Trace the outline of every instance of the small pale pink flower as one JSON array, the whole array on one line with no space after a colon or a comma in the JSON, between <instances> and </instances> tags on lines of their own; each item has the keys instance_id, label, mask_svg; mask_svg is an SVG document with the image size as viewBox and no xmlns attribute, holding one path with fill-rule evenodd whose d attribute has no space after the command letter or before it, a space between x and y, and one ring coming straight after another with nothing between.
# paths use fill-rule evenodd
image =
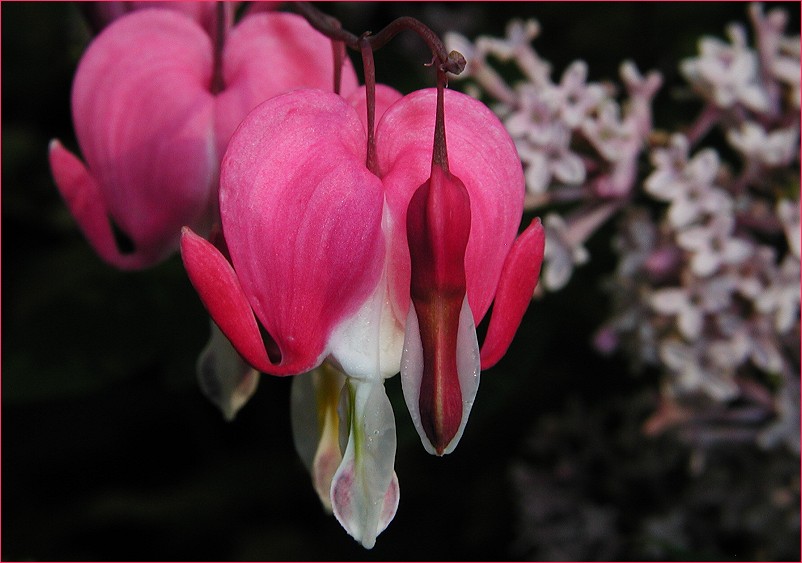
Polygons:
<instances>
[{"instance_id":1,"label":"small pale pink flower","mask_svg":"<svg viewBox=\"0 0 802 563\"><path fill-rule=\"evenodd\" d=\"M736 285L735 281L731 278L722 276L709 279L695 279L686 286L661 288L653 291L650 296L649 303L654 311L669 316L674 316L680 333L689 341L697 340L702 333L706 317L723 311L731 302L731 297Z\"/></svg>"},{"instance_id":2,"label":"small pale pink flower","mask_svg":"<svg viewBox=\"0 0 802 563\"><path fill-rule=\"evenodd\" d=\"M749 242L734 235L733 231L735 222L734 218L729 215L718 215L709 219L705 224L687 228L677 234L677 242L679 246L691 253L690 267L696 275L704 277L711 275L724 265L732 265L741 263L751 256L754 246Z\"/></svg>"},{"instance_id":3,"label":"small pale pink flower","mask_svg":"<svg viewBox=\"0 0 802 563\"><path fill-rule=\"evenodd\" d=\"M514 139L521 159L526 166L526 186L533 193L544 193L549 188L553 178L567 184L579 184L585 180L585 168L580 157L570 149L571 131L567 124L563 123L558 116L559 107L552 107L553 100L549 100L538 91L528 87L521 89L520 106L504 119L505 125Z\"/></svg>"},{"instance_id":4,"label":"small pale pink flower","mask_svg":"<svg viewBox=\"0 0 802 563\"><path fill-rule=\"evenodd\" d=\"M555 213L549 213L544 220L544 224L547 234L547 238L544 255L545 261L543 276L543 282L545 287L550 290L558 290L565 286L570 279L575 265L585 264L589 258L589 253L582 243L570 235L570 228L564 219Z\"/></svg>"},{"instance_id":5,"label":"small pale pink flower","mask_svg":"<svg viewBox=\"0 0 802 563\"><path fill-rule=\"evenodd\" d=\"M732 210L732 198L723 190L714 184L720 165L720 159L715 149L707 148L698 151L690 160L688 154L688 141L683 135L677 134L672 136L669 147L656 149L650 155L655 169L644 181L644 188L647 193L656 199L670 203L668 211L668 222L675 228L683 228L709 215L716 215Z\"/></svg>"},{"instance_id":6,"label":"small pale pink flower","mask_svg":"<svg viewBox=\"0 0 802 563\"><path fill-rule=\"evenodd\" d=\"M680 69L683 74L701 95L710 100L718 107L729 108L739 104L758 112L767 111L769 103L767 95L759 79L757 54L746 45L746 33L742 26L732 24L727 30L731 43L726 43L714 37L705 37L699 43L700 57L686 59L681 62Z\"/></svg>"},{"instance_id":7,"label":"small pale pink flower","mask_svg":"<svg viewBox=\"0 0 802 563\"><path fill-rule=\"evenodd\" d=\"M700 391L717 400L724 401L738 397L738 388L731 368L718 365L711 359L707 343L699 341L687 343L674 338L668 338L661 343L660 350L660 357L663 363L675 374L674 385L679 393L691 393Z\"/></svg>"},{"instance_id":8,"label":"small pale pink flower","mask_svg":"<svg viewBox=\"0 0 802 563\"><path fill-rule=\"evenodd\" d=\"M802 243L800 239L802 235L802 227L800 221L800 204L799 200L783 199L777 203L776 212L785 233L788 244L792 254L799 260L802 253L801 251Z\"/></svg>"},{"instance_id":9,"label":"small pale pink flower","mask_svg":"<svg viewBox=\"0 0 802 563\"><path fill-rule=\"evenodd\" d=\"M747 160L754 161L766 167L779 167L786 166L799 155L799 132L797 127L778 129L768 132L759 124L749 121L741 124L740 128L734 128L727 131L727 139L731 145L743 155Z\"/></svg>"}]
</instances>

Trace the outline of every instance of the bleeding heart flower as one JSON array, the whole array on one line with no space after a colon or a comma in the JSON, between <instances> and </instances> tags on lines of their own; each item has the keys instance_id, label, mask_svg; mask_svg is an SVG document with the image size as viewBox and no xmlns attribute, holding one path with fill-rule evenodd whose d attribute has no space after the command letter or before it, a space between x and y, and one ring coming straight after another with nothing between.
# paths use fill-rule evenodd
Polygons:
<instances>
[{"instance_id":1,"label":"bleeding heart flower","mask_svg":"<svg viewBox=\"0 0 802 563\"><path fill-rule=\"evenodd\" d=\"M140 269L158 263L176 250L181 228L185 224L205 233L217 215L217 185L220 161L232 133L245 114L267 98L300 87L331 88L333 72L330 41L312 29L300 16L283 13L261 13L250 15L227 33L221 51L199 23L176 11L156 8L136 11L116 19L91 43L80 62L72 90L72 108L77 138L87 165L54 140L50 147L50 163L57 186L90 243L103 259L122 269ZM343 72L342 92L351 93L358 85L350 63ZM133 249L121 249L116 241L114 226L128 238Z\"/></svg>"},{"instance_id":2,"label":"bleeding heart flower","mask_svg":"<svg viewBox=\"0 0 802 563\"><path fill-rule=\"evenodd\" d=\"M432 151L437 93L434 89L411 93L389 107L376 128L377 170L367 169L366 128L358 110L342 97L317 90L299 90L267 100L247 116L232 138L221 167L220 207L222 228L229 247L230 261L207 241L185 228L181 241L182 255L189 277L216 323L242 356L257 369L275 375L293 375L312 370L327 360L347 374L342 420L348 434L340 464L332 479L331 501L334 514L349 533L369 548L394 514L399 490L392 468L395 451L395 421L381 382L401 370L406 403L426 449L440 455L452 451L462 435L478 385L480 370L496 363L507 349L533 293L543 255L544 235L538 219L516 239L523 206L524 178L514 144L498 119L481 102L452 91L445 91L448 142ZM480 353L475 328L496 299L485 342Z\"/></svg>"}]
</instances>

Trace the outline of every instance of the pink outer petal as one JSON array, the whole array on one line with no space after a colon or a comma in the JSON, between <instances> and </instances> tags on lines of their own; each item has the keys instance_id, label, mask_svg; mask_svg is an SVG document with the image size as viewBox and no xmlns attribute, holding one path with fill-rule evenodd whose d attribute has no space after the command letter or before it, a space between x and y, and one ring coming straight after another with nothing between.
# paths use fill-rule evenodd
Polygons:
<instances>
[{"instance_id":1,"label":"pink outer petal","mask_svg":"<svg viewBox=\"0 0 802 563\"><path fill-rule=\"evenodd\" d=\"M84 235L101 258L120 269L135 269L148 266L163 258L161 253L150 255L144 252L128 255L122 255L118 249L109 219L99 187L80 160L61 145L57 140L52 140L49 150L49 161L56 185Z\"/></svg>"},{"instance_id":2,"label":"pink outer petal","mask_svg":"<svg viewBox=\"0 0 802 563\"><path fill-rule=\"evenodd\" d=\"M327 352L328 339L334 327L369 298L380 278L383 266L385 242L381 227L383 194L380 181L365 168L365 135L357 114L341 96L317 90L298 90L270 99L248 115L233 136L221 167L220 205L223 231L242 290L260 321L275 340L283 355L294 357L317 357Z\"/></svg>"},{"instance_id":3,"label":"pink outer petal","mask_svg":"<svg viewBox=\"0 0 802 563\"><path fill-rule=\"evenodd\" d=\"M257 323L250 305L243 292L236 274L230 264L212 244L189 229L183 228L181 240L181 253L188 276L214 321L229 340L240 355L250 364L261 371L277 375L291 375L313 368L319 358L299 358L283 354L281 363L277 366L270 363Z\"/></svg>"},{"instance_id":4,"label":"pink outer petal","mask_svg":"<svg viewBox=\"0 0 802 563\"><path fill-rule=\"evenodd\" d=\"M545 231L537 217L524 232L518 237L504 263L495 298L493 310L486 337L481 349L481 369L485 370L496 364L506 352L522 319L536 286L543 258L545 239Z\"/></svg>"},{"instance_id":5,"label":"pink outer petal","mask_svg":"<svg viewBox=\"0 0 802 563\"><path fill-rule=\"evenodd\" d=\"M516 235L523 207L524 179L520 161L512 140L496 116L482 103L470 97L451 90L445 90L445 123L450 173L462 180L469 193L471 208L471 232L466 251L465 262L468 300L477 325L487 311L493 298L504 260ZM428 88L408 95L388 109L377 128L377 147L379 166L393 223L391 246L390 285L398 318L405 319L409 304L410 260L405 231L406 211L413 193L430 175L436 100L436 91Z\"/></svg>"},{"instance_id":6,"label":"pink outer petal","mask_svg":"<svg viewBox=\"0 0 802 563\"><path fill-rule=\"evenodd\" d=\"M333 63L331 41L315 30L300 16L288 13L266 12L248 15L232 30L226 39L223 62L225 89L218 96L216 126L219 153L222 158L229 138L245 115L262 102L276 95L301 87L316 88L331 91L333 87ZM358 83L351 61L347 59L342 71L341 93L346 97L357 89Z\"/></svg>"},{"instance_id":7,"label":"pink outer petal","mask_svg":"<svg viewBox=\"0 0 802 563\"><path fill-rule=\"evenodd\" d=\"M77 137L91 176L109 216L133 242L136 255L160 256L176 249L181 225L187 225L206 230L217 170L213 122L213 98L207 90L212 70L210 39L197 24L185 16L170 10L149 9L130 14L115 21L96 38L84 54L76 74L72 92L72 108Z\"/></svg>"}]
</instances>

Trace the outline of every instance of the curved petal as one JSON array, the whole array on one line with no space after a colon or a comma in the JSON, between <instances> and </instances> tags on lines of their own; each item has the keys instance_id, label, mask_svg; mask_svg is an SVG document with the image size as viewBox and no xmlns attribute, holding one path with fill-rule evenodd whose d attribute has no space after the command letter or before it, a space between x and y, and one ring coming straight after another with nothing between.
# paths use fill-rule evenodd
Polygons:
<instances>
[{"instance_id":1,"label":"curved petal","mask_svg":"<svg viewBox=\"0 0 802 563\"><path fill-rule=\"evenodd\" d=\"M72 89L72 111L79 145L109 216L133 242L135 255L147 256L151 262L177 249L181 226L186 225L205 232L210 222L209 213L217 171L215 148L212 95L207 90L212 70L212 49L210 40L199 25L183 15L171 10L150 9L135 12L116 20L91 43L80 62Z\"/></svg>"},{"instance_id":2,"label":"curved petal","mask_svg":"<svg viewBox=\"0 0 802 563\"><path fill-rule=\"evenodd\" d=\"M324 362L321 366L311 372L299 375L293 378L291 394L291 418L294 443L298 453L311 475L314 487L325 509L332 513L331 494L332 480L342 460L339 439L339 426L338 405L345 379L345 375Z\"/></svg>"},{"instance_id":3,"label":"curved petal","mask_svg":"<svg viewBox=\"0 0 802 563\"><path fill-rule=\"evenodd\" d=\"M196 367L198 382L203 393L211 402L221 410L225 419L230 422L255 392L259 381L259 372L246 363L214 322L210 321L210 340L199 356Z\"/></svg>"},{"instance_id":4,"label":"curved petal","mask_svg":"<svg viewBox=\"0 0 802 563\"><path fill-rule=\"evenodd\" d=\"M293 375L310 370L320 363L322 357L308 354L287 355L283 354L279 365L273 365L269 358L250 304L231 265L214 245L185 227L181 239L181 255L190 280L212 318L240 355L250 364L261 371L275 375Z\"/></svg>"},{"instance_id":5,"label":"curved petal","mask_svg":"<svg viewBox=\"0 0 802 563\"><path fill-rule=\"evenodd\" d=\"M488 369L497 363L506 352L530 302L537 284L544 253L545 239L545 231L537 217L524 232L519 236L505 260L495 298L487 334L481 349L481 369Z\"/></svg>"},{"instance_id":6,"label":"curved petal","mask_svg":"<svg viewBox=\"0 0 802 563\"><path fill-rule=\"evenodd\" d=\"M471 206L471 235L467 245L465 261L468 299L477 324L490 307L505 257L515 238L522 214L525 185L520 160L512 140L497 117L482 103L466 95L450 90L445 90L445 124L450 172L461 179L469 193ZM405 229L407 208L414 192L430 175L436 100L436 90L428 89L411 93L388 109L377 126L377 153L380 171L393 224L392 232L390 281L397 317L406 318L409 301L410 262Z\"/></svg>"},{"instance_id":7,"label":"curved petal","mask_svg":"<svg viewBox=\"0 0 802 563\"><path fill-rule=\"evenodd\" d=\"M101 258L120 269L136 269L145 267L159 261L163 256L161 252L151 255L143 251L133 254L123 254L118 248L99 185L79 159L63 147L59 141L52 140L49 149L49 162L56 185L84 235Z\"/></svg>"},{"instance_id":8,"label":"curved petal","mask_svg":"<svg viewBox=\"0 0 802 563\"><path fill-rule=\"evenodd\" d=\"M396 319L388 296L386 275L384 271L373 293L356 312L335 327L330 338L331 359L339 364L340 368L352 378L377 381L391 377L399 372L404 334L403 325Z\"/></svg>"},{"instance_id":9,"label":"curved petal","mask_svg":"<svg viewBox=\"0 0 802 563\"><path fill-rule=\"evenodd\" d=\"M351 536L369 549L375 545L376 538L387 526L394 516L397 509L399 497L398 481L393 468L396 449L395 423L390 402L385 392L383 382L366 382L349 379L344 394L349 430L348 440L342 462L333 479L331 491L331 500L335 517Z\"/></svg>"},{"instance_id":10,"label":"curved petal","mask_svg":"<svg viewBox=\"0 0 802 563\"><path fill-rule=\"evenodd\" d=\"M365 168L365 134L356 112L341 96L316 90L299 90L270 99L248 115L232 138L221 167L220 205L223 231L240 285L256 315L291 364L298 358L322 358L327 354L328 339L334 327L357 310L374 291L383 269L385 240L381 228L383 197L380 181Z\"/></svg>"},{"instance_id":11,"label":"curved petal","mask_svg":"<svg viewBox=\"0 0 802 563\"><path fill-rule=\"evenodd\" d=\"M72 105L76 134L89 170L95 179L109 215L134 244L135 253L160 257L177 249L180 230L184 224L204 232L209 227L209 214L217 173L217 158L214 145L213 99L207 88L212 73L212 48L209 38L195 21L171 10L152 9L134 12L115 21L90 44L79 64L72 90Z\"/></svg>"},{"instance_id":12,"label":"curved petal","mask_svg":"<svg viewBox=\"0 0 802 563\"><path fill-rule=\"evenodd\" d=\"M444 455L454 451L463 433L478 389L480 377L479 350L473 317L466 297L462 303L454 353L456 357L456 380L444 385L440 393L451 396L440 400L441 405L451 403L452 409L443 408L433 403L431 384L428 389L424 388L425 370L425 359L418 318L414 305L411 305L406 325L404 348L401 364L401 377L403 394L414 425L427 452L434 455Z\"/></svg>"},{"instance_id":13,"label":"curved petal","mask_svg":"<svg viewBox=\"0 0 802 563\"><path fill-rule=\"evenodd\" d=\"M299 88L314 88L331 91L333 87L333 62L331 41L311 27L305 19L295 14L276 12L262 12L247 15L227 36L224 48L223 63L225 89L218 95L216 122L219 156L224 154L228 140L244 116L262 102L274 96ZM347 97L358 88L358 81L350 59L346 58L342 71L341 94Z\"/></svg>"}]
</instances>

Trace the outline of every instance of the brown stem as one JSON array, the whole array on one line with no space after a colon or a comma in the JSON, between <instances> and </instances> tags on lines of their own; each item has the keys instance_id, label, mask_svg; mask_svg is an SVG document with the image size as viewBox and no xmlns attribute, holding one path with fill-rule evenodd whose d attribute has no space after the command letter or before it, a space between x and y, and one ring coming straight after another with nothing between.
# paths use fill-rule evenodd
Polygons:
<instances>
[{"instance_id":1,"label":"brown stem","mask_svg":"<svg viewBox=\"0 0 802 563\"><path fill-rule=\"evenodd\" d=\"M225 2L219 0L216 4L216 14L214 39L214 52L213 73L211 87L212 94L217 94L225 88L222 65L223 52L226 30L226 9Z\"/></svg>"},{"instance_id":2,"label":"brown stem","mask_svg":"<svg viewBox=\"0 0 802 563\"><path fill-rule=\"evenodd\" d=\"M440 66L437 70L437 101L432 159L432 166L438 166L447 173L449 171L445 128L444 103L444 94L446 79L445 73Z\"/></svg>"},{"instance_id":3,"label":"brown stem","mask_svg":"<svg viewBox=\"0 0 802 563\"><path fill-rule=\"evenodd\" d=\"M459 74L465 69L466 62L463 56L455 51L448 53L439 37L428 27L417 19L409 17L397 18L375 35L367 32L358 38L343 28L338 20L321 12L307 2L296 2L294 7L314 28L334 41L341 41L350 48L360 51L363 59L367 99L368 141L366 166L373 172L377 173L374 132L375 108L375 69L373 59L373 52L387 44L395 35L406 30L412 31L424 40L432 53L433 59L431 65L435 65L437 77L437 103L432 165L448 172L448 159L446 146L444 108L444 90L447 82L446 73Z\"/></svg>"},{"instance_id":4,"label":"brown stem","mask_svg":"<svg viewBox=\"0 0 802 563\"><path fill-rule=\"evenodd\" d=\"M331 38L333 65L333 92L339 95L341 90L342 68L345 56L344 49L344 44L339 40ZM331 24L336 28L341 28L340 22L333 18Z\"/></svg>"},{"instance_id":5,"label":"brown stem","mask_svg":"<svg viewBox=\"0 0 802 563\"><path fill-rule=\"evenodd\" d=\"M354 49L358 49L359 38L353 34L343 29L339 21L335 18L320 11L307 2L296 2L292 4L298 12L308 21L313 28L331 39L342 42L350 48Z\"/></svg>"},{"instance_id":6,"label":"brown stem","mask_svg":"<svg viewBox=\"0 0 802 563\"><path fill-rule=\"evenodd\" d=\"M342 67L344 60L344 47L342 43L335 40L331 40L333 60L333 92L336 94L340 94L342 73Z\"/></svg>"},{"instance_id":7,"label":"brown stem","mask_svg":"<svg viewBox=\"0 0 802 563\"><path fill-rule=\"evenodd\" d=\"M378 171L376 154L375 131L375 67L373 54L373 50L370 45L369 36L366 34L359 39L359 44L362 56L365 80L366 94L367 124L367 146L366 167L372 172L378 176Z\"/></svg>"},{"instance_id":8,"label":"brown stem","mask_svg":"<svg viewBox=\"0 0 802 563\"><path fill-rule=\"evenodd\" d=\"M424 40L443 71L458 75L464 70L465 60L460 56L456 57L448 53L439 37L428 27L417 19L410 17L401 17L393 21L379 32L371 37L371 45L373 49L377 50L385 45L396 35L402 31L411 30Z\"/></svg>"},{"instance_id":9,"label":"brown stem","mask_svg":"<svg viewBox=\"0 0 802 563\"><path fill-rule=\"evenodd\" d=\"M429 28L417 19L410 17L402 17L396 19L376 34L368 37L369 45L374 51L384 46L396 35L402 31L407 30L413 31L424 40L443 71L459 75L465 68L465 59L456 52L448 53L439 37ZM338 20L318 10L307 2L297 2L293 4L297 11L317 30L331 39L341 41L348 47L354 50L361 50L360 42L361 38L343 29Z\"/></svg>"}]
</instances>

